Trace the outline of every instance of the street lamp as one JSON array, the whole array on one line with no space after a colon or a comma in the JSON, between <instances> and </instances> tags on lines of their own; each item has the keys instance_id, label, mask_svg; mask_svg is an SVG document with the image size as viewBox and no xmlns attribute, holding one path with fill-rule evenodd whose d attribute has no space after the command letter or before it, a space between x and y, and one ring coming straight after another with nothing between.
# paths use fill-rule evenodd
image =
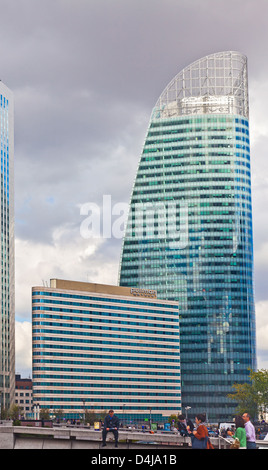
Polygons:
<instances>
[{"instance_id":1,"label":"street lamp","mask_svg":"<svg viewBox=\"0 0 268 470\"><path fill-rule=\"evenodd\" d=\"M125 408L126 404L123 404L123 426L126 426L125 419Z\"/></svg>"},{"instance_id":2,"label":"street lamp","mask_svg":"<svg viewBox=\"0 0 268 470\"><path fill-rule=\"evenodd\" d=\"M186 421L188 417L188 410L192 409L191 408L190 406L186 406L185 408L186 414Z\"/></svg>"},{"instance_id":3,"label":"street lamp","mask_svg":"<svg viewBox=\"0 0 268 470\"><path fill-rule=\"evenodd\" d=\"M85 420L86 416L85 411L85 399L82 399L83 405L83 416L84 426L85 424Z\"/></svg>"}]
</instances>

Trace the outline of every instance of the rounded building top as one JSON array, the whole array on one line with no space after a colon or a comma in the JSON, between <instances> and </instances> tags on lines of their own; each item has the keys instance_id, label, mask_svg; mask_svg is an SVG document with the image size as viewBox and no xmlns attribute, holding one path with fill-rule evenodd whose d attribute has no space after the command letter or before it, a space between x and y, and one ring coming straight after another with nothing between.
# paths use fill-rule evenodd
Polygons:
<instances>
[{"instance_id":1,"label":"rounded building top","mask_svg":"<svg viewBox=\"0 0 268 470\"><path fill-rule=\"evenodd\" d=\"M158 100L152 112L152 119L162 119L191 114L208 114L212 113L233 114L237 114L248 118L248 88L247 57L238 52L229 51L211 54L194 62L185 68L174 77L164 90Z\"/></svg>"}]
</instances>

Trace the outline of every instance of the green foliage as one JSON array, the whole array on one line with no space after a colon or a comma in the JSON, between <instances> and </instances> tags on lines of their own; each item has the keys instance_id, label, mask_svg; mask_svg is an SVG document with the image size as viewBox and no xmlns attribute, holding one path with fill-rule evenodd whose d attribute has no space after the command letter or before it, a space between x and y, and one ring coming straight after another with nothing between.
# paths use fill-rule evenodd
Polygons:
<instances>
[{"instance_id":1,"label":"green foliage","mask_svg":"<svg viewBox=\"0 0 268 470\"><path fill-rule=\"evenodd\" d=\"M40 411L40 419L50 419L50 413L49 409L41 408Z\"/></svg>"},{"instance_id":2,"label":"green foliage","mask_svg":"<svg viewBox=\"0 0 268 470\"><path fill-rule=\"evenodd\" d=\"M237 402L238 404L236 412L241 415L246 412L250 414L255 419L259 417L264 415L268 408L268 370L264 369L258 370L255 372L250 369L249 377L250 379L250 383L246 383L240 384L235 383L232 387L235 390L233 394L226 395L227 397Z\"/></svg>"},{"instance_id":3,"label":"green foliage","mask_svg":"<svg viewBox=\"0 0 268 470\"><path fill-rule=\"evenodd\" d=\"M98 419L96 413L95 414L94 410L85 410L85 421L86 425L87 423L91 425L94 425L94 422L98 421Z\"/></svg>"},{"instance_id":4,"label":"green foliage","mask_svg":"<svg viewBox=\"0 0 268 470\"><path fill-rule=\"evenodd\" d=\"M174 419L174 425L176 426L178 422L178 415L171 415L168 419L168 423L172 424L172 423Z\"/></svg>"},{"instance_id":5,"label":"green foliage","mask_svg":"<svg viewBox=\"0 0 268 470\"><path fill-rule=\"evenodd\" d=\"M104 411L100 411L98 414L98 419L102 420L103 422L105 418L108 414L108 410L102 410Z\"/></svg>"},{"instance_id":6,"label":"green foliage","mask_svg":"<svg viewBox=\"0 0 268 470\"><path fill-rule=\"evenodd\" d=\"M94 422L103 421L104 421L105 417L107 416L108 412L107 410L99 411L101 412L96 413L93 409L89 410L86 409L84 415L85 423L87 423L91 425L94 425Z\"/></svg>"},{"instance_id":7,"label":"green foliage","mask_svg":"<svg viewBox=\"0 0 268 470\"><path fill-rule=\"evenodd\" d=\"M63 420L64 416L63 410L61 409L56 410L54 411L54 415L57 420Z\"/></svg>"},{"instance_id":8,"label":"green foliage","mask_svg":"<svg viewBox=\"0 0 268 470\"><path fill-rule=\"evenodd\" d=\"M9 416L8 415L8 409L1 407L1 419L3 420L7 420Z\"/></svg>"},{"instance_id":9,"label":"green foliage","mask_svg":"<svg viewBox=\"0 0 268 470\"><path fill-rule=\"evenodd\" d=\"M15 420L19 420L20 411L20 407L18 405L15 404L11 405L11 406L8 411L8 416L15 421Z\"/></svg>"},{"instance_id":10,"label":"green foliage","mask_svg":"<svg viewBox=\"0 0 268 470\"><path fill-rule=\"evenodd\" d=\"M21 421L17 419L14 419L13 422L13 426L21 426Z\"/></svg>"}]
</instances>

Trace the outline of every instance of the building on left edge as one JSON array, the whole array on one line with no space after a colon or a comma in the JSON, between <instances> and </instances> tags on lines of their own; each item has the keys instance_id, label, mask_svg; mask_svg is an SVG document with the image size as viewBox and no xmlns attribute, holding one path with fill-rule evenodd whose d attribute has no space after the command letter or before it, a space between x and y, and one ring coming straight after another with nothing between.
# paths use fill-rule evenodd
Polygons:
<instances>
[{"instance_id":1,"label":"building on left edge","mask_svg":"<svg viewBox=\"0 0 268 470\"><path fill-rule=\"evenodd\" d=\"M0 120L1 124L0 131L1 159L1 239L0 243L1 255L1 285L0 289L1 305L1 316L0 357L0 398L1 408L7 409L14 403L15 397L15 294L14 271L14 110L13 93L0 80Z\"/></svg>"}]
</instances>

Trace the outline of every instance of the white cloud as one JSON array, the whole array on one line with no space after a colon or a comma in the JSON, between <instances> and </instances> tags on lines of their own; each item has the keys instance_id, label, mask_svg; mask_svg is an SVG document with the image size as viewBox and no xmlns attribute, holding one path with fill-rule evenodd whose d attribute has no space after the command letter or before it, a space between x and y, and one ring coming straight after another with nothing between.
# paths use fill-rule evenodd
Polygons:
<instances>
[{"instance_id":1,"label":"white cloud","mask_svg":"<svg viewBox=\"0 0 268 470\"><path fill-rule=\"evenodd\" d=\"M261 78L257 79L253 79L249 85L250 109L250 126L251 144L254 145L261 139L268 136L268 117L263 102L267 102L268 96L268 84L266 78Z\"/></svg>"},{"instance_id":2,"label":"white cloud","mask_svg":"<svg viewBox=\"0 0 268 470\"><path fill-rule=\"evenodd\" d=\"M267 342L268 336L268 300L264 300L266 301L261 301L256 303L256 308L257 330L257 345L258 349L263 350L267 350L267 354L268 352L268 340Z\"/></svg>"},{"instance_id":3,"label":"white cloud","mask_svg":"<svg viewBox=\"0 0 268 470\"><path fill-rule=\"evenodd\" d=\"M83 239L80 235L79 228L68 227L67 225L58 228L53 231L51 243L36 243L25 240L17 239L15 243L16 259L16 317L20 320L30 320L31 316L31 288L34 286L42 286L44 282L48 282L52 278L58 278L116 284L117 280L117 273L119 261L119 249L115 247L109 251L108 241L101 238L93 239Z\"/></svg>"},{"instance_id":4,"label":"white cloud","mask_svg":"<svg viewBox=\"0 0 268 470\"><path fill-rule=\"evenodd\" d=\"M32 366L32 327L31 322L23 321L25 322L15 322L15 333L16 355L15 363L16 369L16 373L21 374L22 377L27 377L31 376Z\"/></svg>"},{"instance_id":5,"label":"white cloud","mask_svg":"<svg viewBox=\"0 0 268 470\"><path fill-rule=\"evenodd\" d=\"M52 278L58 278L112 284L116 284L117 280L119 257L119 245L109 249L107 240L101 239L86 240L81 237L78 229L65 225L54 230L51 243L37 243L19 239L15 241L16 259L16 316L17 320L15 326L16 373L26 377L31 376L32 344L31 315L31 287L36 286L41 286Z\"/></svg>"},{"instance_id":6,"label":"white cloud","mask_svg":"<svg viewBox=\"0 0 268 470\"><path fill-rule=\"evenodd\" d=\"M257 369L268 369L268 340L267 342L268 336L268 300L256 302L256 325L257 347Z\"/></svg>"}]
</instances>

